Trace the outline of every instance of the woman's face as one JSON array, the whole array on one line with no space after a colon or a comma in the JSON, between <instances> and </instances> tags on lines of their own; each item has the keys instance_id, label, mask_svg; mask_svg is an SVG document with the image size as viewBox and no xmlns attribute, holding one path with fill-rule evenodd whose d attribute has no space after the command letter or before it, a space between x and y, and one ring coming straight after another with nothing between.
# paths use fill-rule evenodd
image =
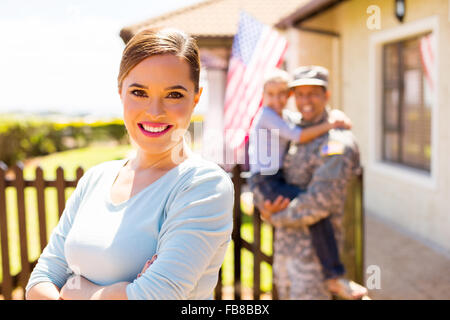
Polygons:
<instances>
[{"instance_id":1,"label":"woman's face","mask_svg":"<svg viewBox=\"0 0 450 320\"><path fill-rule=\"evenodd\" d=\"M119 93L123 104L124 120L125 125L132 140L145 152L151 154L159 154L169 150L179 143L188 128L193 110L199 100L201 93L201 89L196 94L194 83L191 79L189 64L182 58L169 54L153 56L145 59L134 67L123 80Z\"/></svg>"}]
</instances>

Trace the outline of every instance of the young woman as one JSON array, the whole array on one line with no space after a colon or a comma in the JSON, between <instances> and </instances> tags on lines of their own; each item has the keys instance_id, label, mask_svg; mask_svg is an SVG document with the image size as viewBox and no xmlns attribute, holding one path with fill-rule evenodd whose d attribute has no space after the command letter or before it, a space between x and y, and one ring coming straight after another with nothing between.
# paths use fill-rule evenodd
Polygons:
<instances>
[{"instance_id":1,"label":"young woman","mask_svg":"<svg viewBox=\"0 0 450 320\"><path fill-rule=\"evenodd\" d=\"M26 299L211 299L232 230L233 185L227 174L218 166L191 153L183 138L190 122L191 115L201 95L199 84L199 52L194 39L180 31L166 29L157 31L144 30L135 35L124 48L118 79L119 94L123 105L124 122L130 137L137 147L136 157L105 162L88 170L67 202L65 210L38 262L32 273L26 289ZM148 260L158 254L152 259L150 268Z\"/></svg>"}]
</instances>

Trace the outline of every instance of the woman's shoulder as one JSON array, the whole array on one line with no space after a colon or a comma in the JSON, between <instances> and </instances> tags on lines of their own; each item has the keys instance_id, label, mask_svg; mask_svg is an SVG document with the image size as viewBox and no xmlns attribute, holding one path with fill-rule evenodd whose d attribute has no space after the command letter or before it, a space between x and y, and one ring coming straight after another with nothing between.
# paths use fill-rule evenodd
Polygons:
<instances>
[{"instance_id":1,"label":"woman's shoulder","mask_svg":"<svg viewBox=\"0 0 450 320\"><path fill-rule=\"evenodd\" d=\"M186 160L182 163L183 167L180 171L183 178L183 185L185 189L190 187L197 186L203 183L208 182L221 186L228 191L234 190L233 183L227 172L224 171L220 166L213 162L209 160L205 159L201 156L197 154L193 154Z\"/></svg>"},{"instance_id":2,"label":"woman's shoulder","mask_svg":"<svg viewBox=\"0 0 450 320\"><path fill-rule=\"evenodd\" d=\"M108 176L112 174L120 168L128 159L121 159L119 160L112 160L103 162L95 165L87 169L84 173L81 181L85 183L89 183L97 181L103 177Z\"/></svg>"},{"instance_id":3,"label":"woman's shoulder","mask_svg":"<svg viewBox=\"0 0 450 320\"><path fill-rule=\"evenodd\" d=\"M180 166L178 178L173 182L175 186L172 188L167 201L167 211L168 216L172 216L173 212L177 212L183 208L202 206L201 212L196 212L195 215L206 215L215 210L231 212L234 201L234 186L232 181L228 174L220 166L213 162L205 159L200 156L187 158ZM223 218L228 221L229 217L225 214Z\"/></svg>"}]
</instances>

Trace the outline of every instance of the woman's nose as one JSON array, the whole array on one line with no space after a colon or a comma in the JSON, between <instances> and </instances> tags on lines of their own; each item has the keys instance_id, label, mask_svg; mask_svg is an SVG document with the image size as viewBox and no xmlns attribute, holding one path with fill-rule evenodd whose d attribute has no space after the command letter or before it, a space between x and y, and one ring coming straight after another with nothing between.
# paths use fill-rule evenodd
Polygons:
<instances>
[{"instance_id":1,"label":"woman's nose","mask_svg":"<svg viewBox=\"0 0 450 320\"><path fill-rule=\"evenodd\" d=\"M154 98L156 99L151 99L151 100L147 106L147 113L156 118L164 115L164 107L162 102L160 99Z\"/></svg>"}]
</instances>

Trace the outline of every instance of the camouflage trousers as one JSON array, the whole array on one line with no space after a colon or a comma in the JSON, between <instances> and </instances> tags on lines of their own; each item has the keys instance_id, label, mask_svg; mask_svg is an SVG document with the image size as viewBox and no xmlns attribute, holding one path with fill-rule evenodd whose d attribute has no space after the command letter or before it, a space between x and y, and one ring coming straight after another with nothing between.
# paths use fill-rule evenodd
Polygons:
<instances>
[{"instance_id":1,"label":"camouflage trousers","mask_svg":"<svg viewBox=\"0 0 450 320\"><path fill-rule=\"evenodd\" d=\"M274 257L273 269L274 281L278 294L278 298L281 300L327 300L331 299L331 295L326 288L323 275L320 264L317 257L315 263L305 263L302 258L289 255L281 255L275 254Z\"/></svg>"},{"instance_id":2,"label":"camouflage trousers","mask_svg":"<svg viewBox=\"0 0 450 320\"><path fill-rule=\"evenodd\" d=\"M277 227L274 236L273 271L274 282L280 300L319 300L332 299L325 285L325 278L321 264L312 245L309 229L309 227L291 228Z\"/></svg>"}]
</instances>

